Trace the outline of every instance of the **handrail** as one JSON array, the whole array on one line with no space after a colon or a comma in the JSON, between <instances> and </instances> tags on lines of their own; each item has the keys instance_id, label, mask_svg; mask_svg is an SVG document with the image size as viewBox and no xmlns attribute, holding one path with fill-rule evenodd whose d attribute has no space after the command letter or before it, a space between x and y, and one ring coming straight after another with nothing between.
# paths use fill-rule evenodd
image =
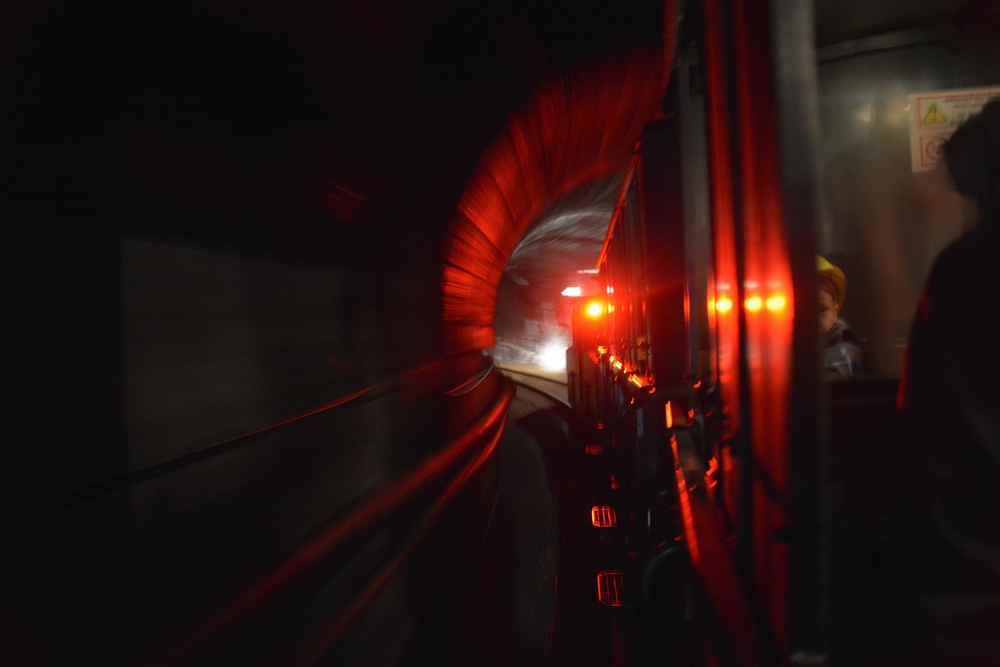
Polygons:
<instances>
[{"instance_id":1,"label":"handrail","mask_svg":"<svg viewBox=\"0 0 1000 667\"><path fill-rule=\"evenodd\" d=\"M196 451L168 461L117 476L68 493L57 498L50 506L54 511L63 511L84 502L96 499L106 494L158 478L189 466L241 448L253 442L259 437L308 418L327 413L362 400L376 398L440 366L450 359L446 357L404 372L394 378L356 390L301 413L211 444Z\"/></svg>"},{"instance_id":2,"label":"handrail","mask_svg":"<svg viewBox=\"0 0 1000 667\"><path fill-rule=\"evenodd\" d=\"M610 219L606 235L597 261L594 267L599 270L604 262L617 224L624 210L629 189L640 160L637 146L635 155L630 162L624 176L621 189L619 193L615 207Z\"/></svg>"},{"instance_id":3,"label":"handrail","mask_svg":"<svg viewBox=\"0 0 1000 667\"><path fill-rule=\"evenodd\" d=\"M420 525L431 523L475 471L489 458L502 434L507 412L514 395L513 387L505 381L494 402L468 429L403 477L391 484L371 500L357 506L344 517L302 544L291 556L230 599L220 609L187 628L186 636L170 642L165 661L162 657L152 661L158 664L185 664L198 649L218 637L224 635L256 614L262 607L332 555L337 548L376 524L423 492L485 439L490 438L486 447L449 485L435 503ZM398 564L392 570L383 572L388 581ZM412 546L408 545L400 554L412 552ZM419 533L413 539L419 541Z\"/></svg>"}]
</instances>

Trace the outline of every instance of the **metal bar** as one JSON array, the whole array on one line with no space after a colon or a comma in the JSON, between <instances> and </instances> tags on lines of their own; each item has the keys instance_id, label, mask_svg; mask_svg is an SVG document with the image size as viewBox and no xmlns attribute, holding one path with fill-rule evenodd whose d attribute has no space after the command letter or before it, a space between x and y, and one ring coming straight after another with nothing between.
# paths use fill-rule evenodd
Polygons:
<instances>
[{"instance_id":1,"label":"metal bar","mask_svg":"<svg viewBox=\"0 0 1000 667\"><path fill-rule=\"evenodd\" d=\"M618 196L614 210L610 219L606 236L604 241L595 267L599 270L606 257L617 223L624 211L627 195L639 161L638 152L631 161L624 176L622 186Z\"/></svg>"},{"instance_id":2,"label":"metal bar","mask_svg":"<svg viewBox=\"0 0 1000 667\"><path fill-rule=\"evenodd\" d=\"M374 397L384 387L370 386L345 395L302 413L212 444L202 449L169 461L113 478L70 493L54 501L51 508L56 511L66 510L81 503L96 499L104 495L155 479L197 463L231 452L249 444L258 437L314 416L327 413L341 407L355 403L362 399Z\"/></svg>"},{"instance_id":3,"label":"metal bar","mask_svg":"<svg viewBox=\"0 0 1000 667\"><path fill-rule=\"evenodd\" d=\"M836 43L820 48L815 52L819 63L824 64L848 58L879 52L944 41L957 35L957 31L952 25L937 25L894 31Z\"/></svg>"}]
</instances>

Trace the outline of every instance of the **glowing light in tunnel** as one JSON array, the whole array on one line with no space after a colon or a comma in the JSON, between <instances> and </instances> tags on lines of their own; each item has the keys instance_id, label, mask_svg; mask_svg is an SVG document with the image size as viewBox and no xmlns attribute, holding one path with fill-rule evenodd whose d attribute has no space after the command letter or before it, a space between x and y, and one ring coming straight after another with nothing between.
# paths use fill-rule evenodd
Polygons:
<instances>
[{"instance_id":1,"label":"glowing light in tunnel","mask_svg":"<svg viewBox=\"0 0 1000 667\"><path fill-rule=\"evenodd\" d=\"M566 370L566 349L564 345L557 342L549 342L542 350L538 357L539 363L545 370L554 371Z\"/></svg>"},{"instance_id":2,"label":"glowing light in tunnel","mask_svg":"<svg viewBox=\"0 0 1000 667\"><path fill-rule=\"evenodd\" d=\"M724 314L730 312L733 307L733 303L732 299L726 296L722 296L718 298L715 304L715 308L717 312Z\"/></svg>"},{"instance_id":3,"label":"glowing light in tunnel","mask_svg":"<svg viewBox=\"0 0 1000 667\"><path fill-rule=\"evenodd\" d=\"M568 286L562 290L561 295L568 297L582 297L582 288L579 286Z\"/></svg>"},{"instance_id":4,"label":"glowing light in tunnel","mask_svg":"<svg viewBox=\"0 0 1000 667\"><path fill-rule=\"evenodd\" d=\"M745 306L748 312L758 312L764 307L764 302L762 298L758 295L752 295L745 300Z\"/></svg>"},{"instance_id":5,"label":"glowing light in tunnel","mask_svg":"<svg viewBox=\"0 0 1000 667\"><path fill-rule=\"evenodd\" d=\"M605 313L605 304L598 301L592 301L587 303L584 311L586 316L592 319L598 319Z\"/></svg>"},{"instance_id":6,"label":"glowing light in tunnel","mask_svg":"<svg viewBox=\"0 0 1000 667\"><path fill-rule=\"evenodd\" d=\"M599 273L598 269L590 268L586 269L581 269L576 272L579 274L587 274L591 275Z\"/></svg>"}]
</instances>

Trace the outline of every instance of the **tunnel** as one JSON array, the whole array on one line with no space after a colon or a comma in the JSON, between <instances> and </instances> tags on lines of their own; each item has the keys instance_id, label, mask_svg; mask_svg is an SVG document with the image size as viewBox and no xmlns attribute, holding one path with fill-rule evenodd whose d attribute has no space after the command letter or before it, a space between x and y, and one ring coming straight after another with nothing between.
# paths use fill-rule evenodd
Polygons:
<instances>
[{"instance_id":1,"label":"tunnel","mask_svg":"<svg viewBox=\"0 0 1000 667\"><path fill-rule=\"evenodd\" d=\"M92 654L118 660L190 611L290 553L306 537L437 448L473 418L485 398L443 400L444 392L479 372L483 350L493 346L496 293L514 248L545 213L575 216L572 193L621 177L643 126L660 113L678 18L675 3L528 3L513 13L501 3L346 3L308 10L261 4L241 9L215 3L146 7L114 2L96 8L60 2L23 10L14 42L20 65L13 129L18 145L9 181L25 249L17 264L32 286L23 292L27 334L29 382L23 395L23 493L34 499L17 523L25 531L21 582L12 651L45 665ZM403 652L432 593L416 585L417 566L386 594L356 643L370 650L376 635L386 664ZM369 539L320 595L297 607L305 618L343 598L351 584L406 532L400 517ZM419 555L457 552L435 571L437 593L459 587L458 539ZM270 429L360 390L376 387L360 404ZM609 205L598 196L575 207Z\"/></svg>"},{"instance_id":2,"label":"tunnel","mask_svg":"<svg viewBox=\"0 0 1000 667\"><path fill-rule=\"evenodd\" d=\"M569 508L591 507L579 481L591 473L566 462L575 422L568 405L564 349L571 343L567 288L591 289L609 225L630 183L644 130L676 123L680 67L702 21L700 4L680 0L491 2L346 0L315 6L257 2L129 3L42 2L17 8L9 40L14 68L7 178L15 344L8 349L27 370L14 388L20 439L11 446L3 655L12 664L556 664L627 664L640 655L603 616L583 617L570 574L593 578L582 546L562 528ZM938 239L907 257L885 250L902 226L878 232L842 220L880 204L848 194L831 204L839 217L820 220L820 241L868 281L868 258L896 263L898 281L855 311L877 341L876 364L898 376L897 350L924 271ZM851 39L953 16L930 3L853 3L817 2L817 40L830 67L825 121L833 127L853 101L849 71L836 70ZM852 166L861 138L833 147L828 181L860 187ZM983 64L948 51L962 86L986 84ZM901 294L906 302L886 317L880 309ZM958 202L936 194L927 199L941 210Z\"/></svg>"}]
</instances>

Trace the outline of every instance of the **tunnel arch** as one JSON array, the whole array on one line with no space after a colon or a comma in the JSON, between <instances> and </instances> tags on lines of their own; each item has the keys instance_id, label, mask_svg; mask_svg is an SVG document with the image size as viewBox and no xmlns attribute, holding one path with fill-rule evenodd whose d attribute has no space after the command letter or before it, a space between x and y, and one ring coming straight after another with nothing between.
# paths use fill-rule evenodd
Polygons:
<instances>
[{"instance_id":1,"label":"tunnel arch","mask_svg":"<svg viewBox=\"0 0 1000 667\"><path fill-rule=\"evenodd\" d=\"M488 348L495 342L494 323L497 293L505 266L517 244L551 206L580 187L625 169L644 126L661 114L661 104L672 64L678 21L677 1L665 0L660 43L629 48L541 83L523 107L511 114L501 132L482 155L474 173L457 203L453 221L444 240L442 282L442 317L445 348L456 352Z\"/></svg>"}]
</instances>

